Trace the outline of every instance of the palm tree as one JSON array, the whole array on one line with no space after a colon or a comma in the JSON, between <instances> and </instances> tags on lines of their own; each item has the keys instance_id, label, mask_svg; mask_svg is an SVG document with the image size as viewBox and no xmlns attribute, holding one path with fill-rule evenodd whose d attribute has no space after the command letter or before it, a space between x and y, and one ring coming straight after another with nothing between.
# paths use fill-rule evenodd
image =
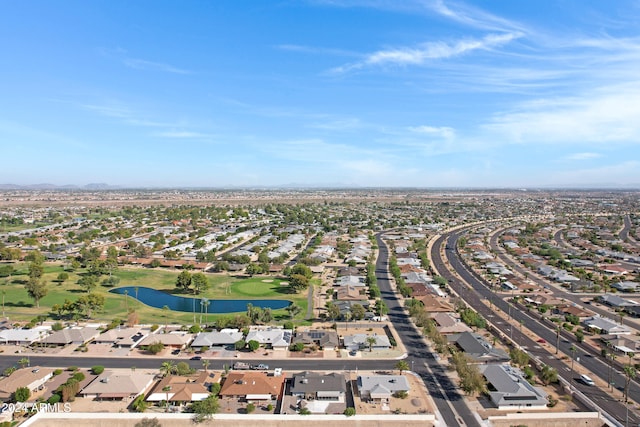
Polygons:
<instances>
[{"instance_id":1,"label":"palm tree","mask_svg":"<svg viewBox=\"0 0 640 427\"><path fill-rule=\"evenodd\" d=\"M629 366L624 367L624 371L626 379L625 384L624 396L625 398L625 403L628 403L628 395L629 387L631 380L636 378L637 374L637 369L636 371L635 367L629 365Z\"/></svg>"},{"instance_id":2,"label":"palm tree","mask_svg":"<svg viewBox=\"0 0 640 427\"><path fill-rule=\"evenodd\" d=\"M123 293L125 298L126 313L127 311L127 314L129 310L128 307L128 290L125 289Z\"/></svg>"},{"instance_id":3,"label":"palm tree","mask_svg":"<svg viewBox=\"0 0 640 427\"><path fill-rule=\"evenodd\" d=\"M171 390L171 386L169 385L165 386L164 386L162 390L163 391L166 393L165 408L165 412L168 412L169 404L169 391Z\"/></svg>"},{"instance_id":4,"label":"palm tree","mask_svg":"<svg viewBox=\"0 0 640 427\"><path fill-rule=\"evenodd\" d=\"M203 359L202 362L205 372L209 371L208 370L208 367L210 363L210 360L206 359Z\"/></svg>"},{"instance_id":5,"label":"palm tree","mask_svg":"<svg viewBox=\"0 0 640 427\"><path fill-rule=\"evenodd\" d=\"M369 345L370 352L372 352L372 348L375 343L376 345L377 340L376 337L370 336L366 338L366 341Z\"/></svg>"},{"instance_id":6,"label":"palm tree","mask_svg":"<svg viewBox=\"0 0 640 427\"><path fill-rule=\"evenodd\" d=\"M25 357L24 357L17 361L17 363L22 367L20 368L24 368L27 366L29 366L30 362L29 358Z\"/></svg>"},{"instance_id":7,"label":"palm tree","mask_svg":"<svg viewBox=\"0 0 640 427\"><path fill-rule=\"evenodd\" d=\"M169 376L175 372L176 368L176 366L174 362L170 361L166 361L164 362L163 362L160 368L160 372L165 376Z\"/></svg>"},{"instance_id":8,"label":"palm tree","mask_svg":"<svg viewBox=\"0 0 640 427\"><path fill-rule=\"evenodd\" d=\"M295 304L292 304L285 308L285 309L289 314L291 319L292 319L298 314L302 311L301 307Z\"/></svg>"},{"instance_id":9,"label":"palm tree","mask_svg":"<svg viewBox=\"0 0 640 427\"><path fill-rule=\"evenodd\" d=\"M395 368L399 370L400 374L401 376L403 372L404 371L409 370L409 366L407 362L403 360L401 360L396 363Z\"/></svg>"}]
</instances>

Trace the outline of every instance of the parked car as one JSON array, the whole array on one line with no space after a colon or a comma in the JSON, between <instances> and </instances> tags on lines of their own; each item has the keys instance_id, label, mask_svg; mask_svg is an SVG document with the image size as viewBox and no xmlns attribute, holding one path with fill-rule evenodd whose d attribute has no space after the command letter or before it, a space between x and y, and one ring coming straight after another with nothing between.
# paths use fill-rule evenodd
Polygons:
<instances>
[{"instance_id":1,"label":"parked car","mask_svg":"<svg viewBox=\"0 0 640 427\"><path fill-rule=\"evenodd\" d=\"M200 356L195 356L191 357L191 360L200 360L203 358Z\"/></svg>"},{"instance_id":2,"label":"parked car","mask_svg":"<svg viewBox=\"0 0 640 427\"><path fill-rule=\"evenodd\" d=\"M580 381L589 386L594 386L595 384L595 382L588 376L584 374L583 374L581 375L580 376Z\"/></svg>"},{"instance_id":3,"label":"parked car","mask_svg":"<svg viewBox=\"0 0 640 427\"><path fill-rule=\"evenodd\" d=\"M233 369L236 370L247 370L251 368L251 367L248 363L242 362L236 362L235 364L234 362Z\"/></svg>"},{"instance_id":4,"label":"parked car","mask_svg":"<svg viewBox=\"0 0 640 427\"><path fill-rule=\"evenodd\" d=\"M265 364L257 364L259 365L255 365L251 366L251 369L256 370L268 370L269 368L269 366Z\"/></svg>"}]
</instances>

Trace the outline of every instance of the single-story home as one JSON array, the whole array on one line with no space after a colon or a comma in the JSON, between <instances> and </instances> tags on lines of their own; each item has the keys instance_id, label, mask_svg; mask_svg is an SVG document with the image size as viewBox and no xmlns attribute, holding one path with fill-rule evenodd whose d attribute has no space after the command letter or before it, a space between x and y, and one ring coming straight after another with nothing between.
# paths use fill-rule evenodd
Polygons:
<instances>
[{"instance_id":1,"label":"single-story home","mask_svg":"<svg viewBox=\"0 0 640 427\"><path fill-rule=\"evenodd\" d=\"M305 371L305 372L294 374L291 381L290 391L291 395L307 400L321 400L328 401L343 402L345 398L346 388L346 381L344 375L338 373L322 374Z\"/></svg>"},{"instance_id":2,"label":"single-story home","mask_svg":"<svg viewBox=\"0 0 640 427\"><path fill-rule=\"evenodd\" d=\"M233 346L236 342L243 339L244 335L242 332L237 329L232 329L223 329L219 331L206 332L202 332L197 335L191 344L192 348L199 350L204 347L221 347L219 346L228 347Z\"/></svg>"},{"instance_id":3,"label":"single-story home","mask_svg":"<svg viewBox=\"0 0 640 427\"><path fill-rule=\"evenodd\" d=\"M281 375L277 376L273 375L269 375L263 371L230 371L225 380L219 393L220 397L230 397L242 399L247 401L266 400L276 399L282 393L285 377Z\"/></svg>"},{"instance_id":4,"label":"single-story home","mask_svg":"<svg viewBox=\"0 0 640 427\"><path fill-rule=\"evenodd\" d=\"M540 388L532 386L526 379L520 370L509 365L492 364L480 366L480 371L485 377L489 391L489 396L492 402L499 410L546 409L548 402L546 392Z\"/></svg>"},{"instance_id":5,"label":"single-story home","mask_svg":"<svg viewBox=\"0 0 640 427\"><path fill-rule=\"evenodd\" d=\"M113 371L109 370L105 371L79 392L80 396L97 400L128 400L133 399L139 395L143 394L151 387L155 380L154 374L137 372Z\"/></svg>"},{"instance_id":6,"label":"single-story home","mask_svg":"<svg viewBox=\"0 0 640 427\"><path fill-rule=\"evenodd\" d=\"M57 331L48 336L41 341L44 345L53 346L82 345L96 338L100 335L100 331L95 327L81 327L79 328L68 328Z\"/></svg>"},{"instance_id":7,"label":"single-story home","mask_svg":"<svg viewBox=\"0 0 640 427\"><path fill-rule=\"evenodd\" d=\"M510 357L504 350L494 347L479 334L468 332L458 334L454 334L447 336L448 342L454 344L469 357L473 361L477 363L501 363L510 361Z\"/></svg>"},{"instance_id":8,"label":"single-story home","mask_svg":"<svg viewBox=\"0 0 640 427\"><path fill-rule=\"evenodd\" d=\"M292 329L287 329L266 327L266 328L251 327L249 332L246 338L246 342L253 340L257 341L266 348L270 348L276 350L286 350L291 343L292 337Z\"/></svg>"},{"instance_id":9,"label":"single-story home","mask_svg":"<svg viewBox=\"0 0 640 427\"><path fill-rule=\"evenodd\" d=\"M39 391L44 389L46 383L53 375L54 368L44 368L37 366L19 369L17 370L7 377L2 378L0 381L0 400L5 401L9 401L12 397L12 395L18 388L25 387L29 389L33 395Z\"/></svg>"},{"instance_id":10,"label":"single-story home","mask_svg":"<svg viewBox=\"0 0 640 427\"><path fill-rule=\"evenodd\" d=\"M152 389L145 400L149 402L169 401L173 404L180 404L203 400L209 396L209 388L212 383L220 381L220 376L212 372L202 372L196 377L193 376L189 377L174 375L170 375L165 377L157 383Z\"/></svg>"},{"instance_id":11,"label":"single-story home","mask_svg":"<svg viewBox=\"0 0 640 427\"><path fill-rule=\"evenodd\" d=\"M369 350L370 348L373 350L387 350L391 348L390 340L386 335L370 334L359 333L361 334L345 335L343 338L344 347L349 350ZM367 338L374 338L375 342L370 345Z\"/></svg>"},{"instance_id":12,"label":"single-story home","mask_svg":"<svg viewBox=\"0 0 640 427\"><path fill-rule=\"evenodd\" d=\"M311 329L309 330L296 333L292 341L293 344L301 342L305 345L311 345L315 344L323 349L334 350L340 346L338 335L335 330L315 329Z\"/></svg>"},{"instance_id":13,"label":"single-story home","mask_svg":"<svg viewBox=\"0 0 640 427\"><path fill-rule=\"evenodd\" d=\"M588 329L594 330L602 334L628 335L631 334L631 329L624 325L617 323L611 319L600 317L599 314L591 317L587 318L583 321L583 325Z\"/></svg>"},{"instance_id":14,"label":"single-story home","mask_svg":"<svg viewBox=\"0 0 640 427\"><path fill-rule=\"evenodd\" d=\"M394 393L403 391L407 393L410 389L408 381L404 375L371 375L369 376L358 376L357 383L358 392L362 400L366 401L387 402L390 400Z\"/></svg>"}]
</instances>

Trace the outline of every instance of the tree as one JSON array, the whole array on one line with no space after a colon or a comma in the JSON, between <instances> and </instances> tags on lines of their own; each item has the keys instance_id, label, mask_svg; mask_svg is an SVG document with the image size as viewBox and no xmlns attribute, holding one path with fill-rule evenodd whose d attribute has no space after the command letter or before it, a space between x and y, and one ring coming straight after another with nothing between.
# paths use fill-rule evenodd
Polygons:
<instances>
[{"instance_id":1,"label":"tree","mask_svg":"<svg viewBox=\"0 0 640 427\"><path fill-rule=\"evenodd\" d=\"M39 303L40 299L46 296L48 292L45 283L41 279L35 278L30 278L25 287L29 296L33 299L35 303L37 308L39 308Z\"/></svg>"},{"instance_id":2,"label":"tree","mask_svg":"<svg viewBox=\"0 0 640 427\"><path fill-rule=\"evenodd\" d=\"M309 280L306 276L299 274L292 274L289 278L289 288L295 293L297 293L308 288L309 284Z\"/></svg>"},{"instance_id":3,"label":"tree","mask_svg":"<svg viewBox=\"0 0 640 427\"><path fill-rule=\"evenodd\" d=\"M356 411L354 407L348 407L344 410L343 414L348 417L356 415Z\"/></svg>"},{"instance_id":4,"label":"tree","mask_svg":"<svg viewBox=\"0 0 640 427\"><path fill-rule=\"evenodd\" d=\"M97 286L98 282L98 278L94 275L85 275L78 280L78 284L88 293L90 293Z\"/></svg>"},{"instance_id":5,"label":"tree","mask_svg":"<svg viewBox=\"0 0 640 427\"><path fill-rule=\"evenodd\" d=\"M168 324L168 315L170 310L168 306L166 305L165 304L162 308L163 315L165 318L165 333L167 332Z\"/></svg>"},{"instance_id":6,"label":"tree","mask_svg":"<svg viewBox=\"0 0 640 427\"><path fill-rule=\"evenodd\" d=\"M375 305L375 310L378 315L381 316L388 314L389 310L384 300L378 299L377 298Z\"/></svg>"},{"instance_id":7,"label":"tree","mask_svg":"<svg viewBox=\"0 0 640 427\"><path fill-rule=\"evenodd\" d=\"M182 271L178 276L176 280L176 287L181 288L186 292L188 290L192 283L192 276L190 272L186 271Z\"/></svg>"},{"instance_id":8,"label":"tree","mask_svg":"<svg viewBox=\"0 0 640 427\"><path fill-rule=\"evenodd\" d=\"M219 404L217 396L211 393L208 397L203 400L194 402L191 405L191 409L194 413L194 422L199 423L212 418L214 414L219 411Z\"/></svg>"},{"instance_id":9,"label":"tree","mask_svg":"<svg viewBox=\"0 0 640 427\"><path fill-rule=\"evenodd\" d=\"M273 316L272 309L268 307L267 307L262 310L261 311L260 317L260 321L265 324L269 323L273 320Z\"/></svg>"},{"instance_id":10,"label":"tree","mask_svg":"<svg viewBox=\"0 0 640 427\"><path fill-rule=\"evenodd\" d=\"M340 308L334 303L330 301L328 302L327 302L325 308L326 306L328 316L334 321L338 318L340 317Z\"/></svg>"},{"instance_id":11,"label":"tree","mask_svg":"<svg viewBox=\"0 0 640 427\"><path fill-rule=\"evenodd\" d=\"M255 411L256 408L254 404L253 403L249 403L246 407L246 413L249 414Z\"/></svg>"},{"instance_id":12,"label":"tree","mask_svg":"<svg viewBox=\"0 0 640 427\"><path fill-rule=\"evenodd\" d=\"M351 305L351 310L352 318L355 320L360 320L364 318L366 312L364 307L360 304L356 304Z\"/></svg>"},{"instance_id":13,"label":"tree","mask_svg":"<svg viewBox=\"0 0 640 427\"><path fill-rule=\"evenodd\" d=\"M369 346L370 352L372 352L373 345L376 344L377 340L376 338L372 336L368 336L366 339L366 343L367 342Z\"/></svg>"},{"instance_id":14,"label":"tree","mask_svg":"<svg viewBox=\"0 0 640 427\"><path fill-rule=\"evenodd\" d=\"M209 285L208 279L204 273L199 272L192 275L191 285L193 285L195 295L208 289Z\"/></svg>"},{"instance_id":15,"label":"tree","mask_svg":"<svg viewBox=\"0 0 640 427\"><path fill-rule=\"evenodd\" d=\"M313 274L310 268L306 265L299 263L297 264L291 268L290 275L292 276L297 274L305 277L310 280L313 276Z\"/></svg>"},{"instance_id":16,"label":"tree","mask_svg":"<svg viewBox=\"0 0 640 427\"><path fill-rule=\"evenodd\" d=\"M148 345L147 349L151 354L155 355L161 352L164 348L165 347L163 343L158 341L152 344Z\"/></svg>"},{"instance_id":17,"label":"tree","mask_svg":"<svg viewBox=\"0 0 640 427\"><path fill-rule=\"evenodd\" d=\"M630 365L624 367L625 379L625 384L624 395L625 403L628 403L629 386L632 379L635 379L637 375L637 371L635 367Z\"/></svg>"},{"instance_id":18,"label":"tree","mask_svg":"<svg viewBox=\"0 0 640 427\"><path fill-rule=\"evenodd\" d=\"M172 375L176 370L176 366L174 362L170 361L166 361L161 364L160 371L163 376L164 377Z\"/></svg>"},{"instance_id":19,"label":"tree","mask_svg":"<svg viewBox=\"0 0 640 427\"><path fill-rule=\"evenodd\" d=\"M262 272L262 270L260 266L254 263L249 263L245 269L246 274L247 274L251 277L256 274L258 274Z\"/></svg>"},{"instance_id":20,"label":"tree","mask_svg":"<svg viewBox=\"0 0 640 427\"><path fill-rule=\"evenodd\" d=\"M234 346L237 351L243 350L246 346L247 345L245 341L243 340L237 340L239 341L235 342Z\"/></svg>"},{"instance_id":21,"label":"tree","mask_svg":"<svg viewBox=\"0 0 640 427\"><path fill-rule=\"evenodd\" d=\"M287 311L291 319L292 319L298 314L302 311L301 307L297 305L294 303L291 304L285 308L285 311Z\"/></svg>"},{"instance_id":22,"label":"tree","mask_svg":"<svg viewBox=\"0 0 640 427\"><path fill-rule=\"evenodd\" d=\"M69 278L69 274L66 272L60 272L57 277L57 281L61 283L65 282Z\"/></svg>"},{"instance_id":23,"label":"tree","mask_svg":"<svg viewBox=\"0 0 640 427\"><path fill-rule=\"evenodd\" d=\"M541 379L544 384L547 385L551 383L554 383L558 381L558 374L556 369L551 367L548 365L544 365L542 368L540 376Z\"/></svg>"},{"instance_id":24,"label":"tree","mask_svg":"<svg viewBox=\"0 0 640 427\"><path fill-rule=\"evenodd\" d=\"M24 368L30 364L30 362L29 358L25 357L21 357L23 358L19 359L17 363L19 364L21 368Z\"/></svg>"},{"instance_id":25,"label":"tree","mask_svg":"<svg viewBox=\"0 0 640 427\"><path fill-rule=\"evenodd\" d=\"M31 393L28 387L18 387L13 394L13 399L17 402L25 402L30 398L31 394Z\"/></svg>"},{"instance_id":26,"label":"tree","mask_svg":"<svg viewBox=\"0 0 640 427\"><path fill-rule=\"evenodd\" d=\"M407 362L403 360L401 360L397 362L395 366L395 369L398 369L400 373L401 376L404 370L405 371L409 370L409 366Z\"/></svg>"},{"instance_id":27,"label":"tree","mask_svg":"<svg viewBox=\"0 0 640 427\"><path fill-rule=\"evenodd\" d=\"M254 340L250 340L247 344L249 348L252 352L254 352L260 347L260 343L258 341Z\"/></svg>"}]
</instances>

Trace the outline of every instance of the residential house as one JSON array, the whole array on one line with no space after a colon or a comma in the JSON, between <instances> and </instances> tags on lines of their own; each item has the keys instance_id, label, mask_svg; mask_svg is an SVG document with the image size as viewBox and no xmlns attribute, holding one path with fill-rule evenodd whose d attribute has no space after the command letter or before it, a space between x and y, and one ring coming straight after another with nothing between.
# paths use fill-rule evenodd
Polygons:
<instances>
[{"instance_id":1,"label":"residential house","mask_svg":"<svg viewBox=\"0 0 640 427\"><path fill-rule=\"evenodd\" d=\"M628 299L625 299L617 295L613 294L603 294L596 298L598 301L615 309L622 309L629 306L633 306L640 305L636 302Z\"/></svg>"},{"instance_id":2,"label":"residential house","mask_svg":"<svg viewBox=\"0 0 640 427\"><path fill-rule=\"evenodd\" d=\"M432 313L431 318L436 322L436 328L438 332L444 335L456 333L471 332L473 330L452 313L436 312L437 313Z\"/></svg>"},{"instance_id":3,"label":"residential house","mask_svg":"<svg viewBox=\"0 0 640 427\"><path fill-rule=\"evenodd\" d=\"M399 392L409 392L410 388L409 384L405 376L401 375L372 375L368 376L358 376L357 383L358 392L362 400L367 401L371 401L385 403L389 402L394 393Z\"/></svg>"},{"instance_id":4,"label":"residential house","mask_svg":"<svg viewBox=\"0 0 640 427\"><path fill-rule=\"evenodd\" d=\"M287 350L292 341L292 330L288 329L265 327L260 327L252 326L246 338L246 342L254 340L259 342L265 348L277 350Z\"/></svg>"},{"instance_id":5,"label":"residential house","mask_svg":"<svg viewBox=\"0 0 640 427\"><path fill-rule=\"evenodd\" d=\"M141 346L148 346L160 342L166 347L177 349L182 349L186 348L193 338L193 334L182 332L172 332L170 333L159 333L151 334L144 338L140 343Z\"/></svg>"},{"instance_id":6,"label":"residential house","mask_svg":"<svg viewBox=\"0 0 640 427\"><path fill-rule=\"evenodd\" d=\"M588 329L596 331L599 333L604 334L627 335L631 334L631 329L624 325L617 323L614 321L607 318L600 317L600 315L596 315L591 317L587 318L583 321L583 325Z\"/></svg>"},{"instance_id":7,"label":"residential house","mask_svg":"<svg viewBox=\"0 0 640 427\"><path fill-rule=\"evenodd\" d=\"M8 329L0 331L0 342L9 345L23 345L27 346L39 341L48 335L48 331L44 329L34 328L32 329Z\"/></svg>"},{"instance_id":8,"label":"residential house","mask_svg":"<svg viewBox=\"0 0 640 427\"><path fill-rule=\"evenodd\" d=\"M220 382L220 375L212 372L200 372L198 376L190 376L190 377L174 375L170 375L165 377L157 383L152 389L145 400L148 402L156 402L167 401L174 405L180 405L196 401L203 400L208 397L210 393L209 388L211 384Z\"/></svg>"},{"instance_id":9,"label":"residential house","mask_svg":"<svg viewBox=\"0 0 640 427\"><path fill-rule=\"evenodd\" d=\"M447 336L448 342L454 344L470 358L473 362L480 363L498 363L507 362L510 360L510 356L503 350L493 346L480 335L475 333L466 332L458 334L454 334Z\"/></svg>"},{"instance_id":10,"label":"residential house","mask_svg":"<svg viewBox=\"0 0 640 427\"><path fill-rule=\"evenodd\" d=\"M130 400L144 393L151 387L155 380L154 374L137 372L133 371L129 372L108 370L104 372L79 392L80 396L97 400Z\"/></svg>"},{"instance_id":11,"label":"residential house","mask_svg":"<svg viewBox=\"0 0 640 427\"><path fill-rule=\"evenodd\" d=\"M100 335L100 331L94 327L81 327L79 328L68 328L57 331L48 336L41 341L44 345L51 346L81 345L87 343L98 337Z\"/></svg>"},{"instance_id":12,"label":"residential house","mask_svg":"<svg viewBox=\"0 0 640 427\"><path fill-rule=\"evenodd\" d=\"M46 383L53 375L54 368L44 368L37 366L18 369L10 375L1 379L0 382L0 400L5 402L10 400L13 394L18 388L25 387L31 391L32 396L36 396L38 393L46 388Z\"/></svg>"},{"instance_id":13,"label":"residential house","mask_svg":"<svg viewBox=\"0 0 640 427\"><path fill-rule=\"evenodd\" d=\"M285 377L281 375L277 376L273 375L269 375L263 371L230 371L225 380L219 393L220 397L228 397L240 399L247 401L266 400L272 400L277 398L282 393Z\"/></svg>"},{"instance_id":14,"label":"residential house","mask_svg":"<svg viewBox=\"0 0 640 427\"><path fill-rule=\"evenodd\" d=\"M361 334L345 335L343 338L343 344L346 349L351 350L361 350L365 349L380 350L387 350L391 348L391 344L389 339L386 335L370 334L359 333ZM374 338L375 342L371 344L367 341L370 337Z\"/></svg>"},{"instance_id":15,"label":"residential house","mask_svg":"<svg viewBox=\"0 0 640 427\"><path fill-rule=\"evenodd\" d=\"M305 345L316 345L322 349L333 350L338 348L340 344L336 330L315 329L311 329L307 331L297 332L292 341L293 344L298 343L302 343Z\"/></svg>"},{"instance_id":16,"label":"residential house","mask_svg":"<svg viewBox=\"0 0 640 427\"><path fill-rule=\"evenodd\" d=\"M606 348L610 348L617 352L622 353L626 355L630 353L636 354L640 353L640 341L637 340L628 335L600 335L600 340Z\"/></svg>"},{"instance_id":17,"label":"residential house","mask_svg":"<svg viewBox=\"0 0 640 427\"><path fill-rule=\"evenodd\" d=\"M134 348L151 332L147 329L144 329L140 327L126 327L122 328L118 327L104 332L94 339L93 343L100 344L110 344L114 347L119 348Z\"/></svg>"},{"instance_id":18,"label":"residential house","mask_svg":"<svg viewBox=\"0 0 640 427\"><path fill-rule=\"evenodd\" d=\"M622 281L611 284L611 287L616 289L622 292L637 292L640 285L640 283L631 281Z\"/></svg>"},{"instance_id":19,"label":"residential house","mask_svg":"<svg viewBox=\"0 0 640 427\"><path fill-rule=\"evenodd\" d=\"M191 344L191 347L197 350L200 350L204 347L224 347L231 348L237 341L242 340L244 336L242 332L237 329L221 329L220 331L202 332L197 335Z\"/></svg>"},{"instance_id":20,"label":"residential house","mask_svg":"<svg viewBox=\"0 0 640 427\"><path fill-rule=\"evenodd\" d=\"M422 303L426 311L430 313L441 312L454 312L454 306L448 302L443 298L439 297L435 295L426 295L414 298Z\"/></svg>"},{"instance_id":21,"label":"residential house","mask_svg":"<svg viewBox=\"0 0 640 427\"><path fill-rule=\"evenodd\" d=\"M526 379L520 370L509 365L493 364L480 366L480 371L486 379L489 390L489 396L492 402L499 410L528 409L546 409L548 402L546 392L540 388L532 386Z\"/></svg>"},{"instance_id":22,"label":"residential house","mask_svg":"<svg viewBox=\"0 0 640 427\"><path fill-rule=\"evenodd\" d=\"M290 391L291 395L307 400L318 400L340 402L344 402L346 391L346 383L344 375L337 373L323 374L306 371L296 374L294 374L291 381Z\"/></svg>"},{"instance_id":23,"label":"residential house","mask_svg":"<svg viewBox=\"0 0 640 427\"><path fill-rule=\"evenodd\" d=\"M335 293L337 300L342 301L358 301L363 299L363 297L366 298L365 296L361 295L360 290L362 289L364 293L364 287L358 287L350 285L340 286Z\"/></svg>"}]
</instances>

